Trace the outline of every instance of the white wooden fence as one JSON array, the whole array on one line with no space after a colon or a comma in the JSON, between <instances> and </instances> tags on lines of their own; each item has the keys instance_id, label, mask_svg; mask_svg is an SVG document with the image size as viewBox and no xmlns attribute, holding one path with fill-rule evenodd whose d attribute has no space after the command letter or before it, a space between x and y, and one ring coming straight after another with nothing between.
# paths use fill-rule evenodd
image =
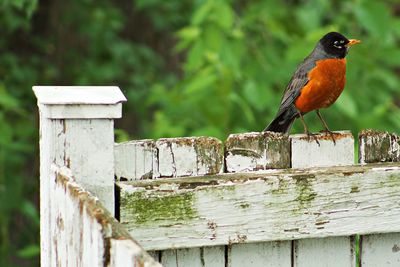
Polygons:
<instances>
[{"instance_id":1,"label":"white wooden fence","mask_svg":"<svg viewBox=\"0 0 400 267\"><path fill-rule=\"evenodd\" d=\"M251 133L231 135L224 143L212 137L168 138L156 140L137 140L114 145L113 119L121 117L121 102L126 100L118 87L34 87L40 112L41 185L41 265L46 266L160 266L187 266L400 266L400 138L394 134L366 131L359 134L359 164L355 165L354 140L350 132L336 132L336 145L324 133L318 136L319 144L303 135L288 136L272 133Z\"/></svg>"}]
</instances>

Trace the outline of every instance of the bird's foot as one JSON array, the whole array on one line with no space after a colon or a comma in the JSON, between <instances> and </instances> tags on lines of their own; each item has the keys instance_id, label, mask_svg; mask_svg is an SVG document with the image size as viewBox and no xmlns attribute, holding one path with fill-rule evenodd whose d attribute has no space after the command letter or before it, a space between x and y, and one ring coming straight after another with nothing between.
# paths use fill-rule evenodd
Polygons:
<instances>
[{"instance_id":1,"label":"bird's foot","mask_svg":"<svg viewBox=\"0 0 400 267\"><path fill-rule=\"evenodd\" d=\"M315 134L308 131L306 131L305 134L307 135L308 139L309 142L311 139L312 137L318 145L319 147L320 145L320 144L317 137L318 134Z\"/></svg>"},{"instance_id":2,"label":"bird's foot","mask_svg":"<svg viewBox=\"0 0 400 267\"><path fill-rule=\"evenodd\" d=\"M323 129L325 130L321 130L320 133L328 133L330 136L334 144L335 145L336 145L336 141L334 136L335 134L331 131L328 129Z\"/></svg>"}]
</instances>

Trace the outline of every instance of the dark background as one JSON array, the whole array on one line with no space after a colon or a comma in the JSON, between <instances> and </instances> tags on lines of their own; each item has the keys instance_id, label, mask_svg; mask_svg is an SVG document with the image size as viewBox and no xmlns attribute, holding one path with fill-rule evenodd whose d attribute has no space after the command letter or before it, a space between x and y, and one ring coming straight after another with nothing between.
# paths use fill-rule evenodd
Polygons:
<instances>
[{"instance_id":1,"label":"dark background","mask_svg":"<svg viewBox=\"0 0 400 267\"><path fill-rule=\"evenodd\" d=\"M305 1L257 0L121 0L117 1L103 0L0 0L0 266L37 266L39 253L38 176L38 120L36 102L31 89L32 85L118 85L129 100L124 105L124 116L117 123L116 137L118 141L131 139L199 135L214 136L224 140L229 133L261 131L275 114L283 91L297 65L311 50L320 37L331 30L340 31L349 38L361 39L364 43L353 48L348 57L347 85L343 94L331 108L321 111L333 130L349 129L356 135L360 129L371 128L400 132L400 76L400 2L393 0L380 1L366 0L337 1L314 0ZM319 131L321 126L314 113L305 117L312 131ZM297 121L292 132L302 132L302 125Z\"/></svg>"}]
</instances>

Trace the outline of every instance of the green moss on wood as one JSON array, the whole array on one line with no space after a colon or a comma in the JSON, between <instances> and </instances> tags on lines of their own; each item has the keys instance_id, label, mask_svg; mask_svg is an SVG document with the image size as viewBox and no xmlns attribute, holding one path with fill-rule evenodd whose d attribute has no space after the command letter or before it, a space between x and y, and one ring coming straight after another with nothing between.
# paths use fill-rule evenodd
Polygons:
<instances>
[{"instance_id":1,"label":"green moss on wood","mask_svg":"<svg viewBox=\"0 0 400 267\"><path fill-rule=\"evenodd\" d=\"M351 189L350 193L356 193L360 192L359 187L357 186L352 186Z\"/></svg>"},{"instance_id":2,"label":"green moss on wood","mask_svg":"<svg viewBox=\"0 0 400 267\"><path fill-rule=\"evenodd\" d=\"M239 203L239 207L242 209L248 209L250 207L250 203L246 201L243 201Z\"/></svg>"},{"instance_id":3,"label":"green moss on wood","mask_svg":"<svg viewBox=\"0 0 400 267\"><path fill-rule=\"evenodd\" d=\"M315 178L315 174L306 174L304 175L295 175L294 174L293 179L295 179L296 185L296 190L298 194L298 196L295 200L299 202L299 207L302 208L309 206L310 202L315 199L317 195L313 189L311 183L310 185L310 180Z\"/></svg>"},{"instance_id":4,"label":"green moss on wood","mask_svg":"<svg viewBox=\"0 0 400 267\"><path fill-rule=\"evenodd\" d=\"M289 185L288 180L284 179L279 179L278 186L278 188L275 188L271 190L271 193L274 195L281 195L287 192L288 186Z\"/></svg>"},{"instance_id":5,"label":"green moss on wood","mask_svg":"<svg viewBox=\"0 0 400 267\"><path fill-rule=\"evenodd\" d=\"M209 167L208 168L207 174L214 174L219 173L222 167L223 155L222 142L216 138L206 137L195 138L195 143L194 147L197 155L197 162Z\"/></svg>"},{"instance_id":6,"label":"green moss on wood","mask_svg":"<svg viewBox=\"0 0 400 267\"><path fill-rule=\"evenodd\" d=\"M121 209L126 209L131 214L135 224L141 225L143 224L147 225L153 222L165 221L184 222L198 217L197 211L194 207L194 199L195 197L193 192L188 192L172 195L171 194L165 195L160 194L147 196L146 193L141 191L142 192L126 193L121 197Z\"/></svg>"}]
</instances>

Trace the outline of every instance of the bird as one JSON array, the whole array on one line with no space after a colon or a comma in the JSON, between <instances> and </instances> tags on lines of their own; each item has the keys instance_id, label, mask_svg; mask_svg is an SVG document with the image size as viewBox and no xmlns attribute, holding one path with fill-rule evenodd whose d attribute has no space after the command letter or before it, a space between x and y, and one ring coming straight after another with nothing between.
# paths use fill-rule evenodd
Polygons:
<instances>
[{"instance_id":1,"label":"bird","mask_svg":"<svg viewBox=\"0 0 400 267\"><path fill-rule=\"evenodd\" d=\"M334 143L336 144L334 136L320 113L320 109L329 107L336 101L344 89L346 80L346 56L350 48L354 45L361 43L359 39L348 39L340 33L336 32L329 32L320 39L310 54L299 64L287 86L283 94L277 114L264 131L289 133L292 125L296 118L300 118L304 128L304 132L309 138L313 135L319 146L319 143L314 134L309 131L303 117L308 112L315 111L324 128L323 131L329 133Z\"/></svg>"}]
</instances>

